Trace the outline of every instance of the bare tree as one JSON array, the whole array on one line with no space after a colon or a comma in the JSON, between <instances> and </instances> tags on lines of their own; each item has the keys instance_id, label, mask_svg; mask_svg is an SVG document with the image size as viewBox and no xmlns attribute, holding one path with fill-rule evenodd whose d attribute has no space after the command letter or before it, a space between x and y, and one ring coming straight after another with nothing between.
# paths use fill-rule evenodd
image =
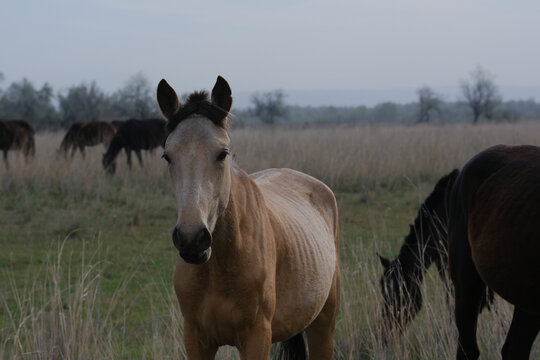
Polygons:
<instances>
[{"instance_id":1,"label":"bare tree","mask_svg":"<svg viewBox=\"0 0 540 360\"><path fill-rule=\"evenodd\" d=\"M473 123L477 123L482 114L488 120L492 119L496 107L500 104L502 100L497 87L494 82L495 76L480 66L479 66L470 74L470 79L462 82L461 86L463 94L468 105L473 113Z\"/></svg>"},{"instance_id":2,"label":"bare tree","mask_svg":"<svg viewBox=\"0 0 540 360\"><path fill-rule=\"evenodd\" d=\"M129 78L124 87L118 91L113 95L111 100L114 104L115 110L122 116L141 118L147 118L153 116L157 116L159 114L154 96L153 89L147 77L141 73L137 73Z\"/></svg>"},{"instance_id":3,"label":"bare tree","mask_svg":"<svg viewBox=\"0 0 540 360\"><path fill-rule=\"evenodd\" d=\"M429 86L424 86L417 90L419 98L419 107L418 122L420 123L424 122L426 123L430 122L432 113L440 113L440 107L442 102L439 95L434 92Z\"/></svg>"},{"instance_id":4,"label":"bare tree","mask_svg":"<svg viewBox=\"0 0 540 360\"><path fill-rule=\"evenodd\" d=\"M77 122L87 122L101 120L107 100L105 94L100 90L95 81L94 81L89 84L83 83L76 86L70 87L65 94L58 94L59 106L62 114L64 125L68 125Z\"/></svg>"},{"instance_id":5,"label":"bare tree","mask_svg":"<svg viewBox=\"0 0 540 360\"><path fill-rule=\"evenodd\" d=\"M255 94L250 98L254 106L252 111L254 116L260 119L265 124L275 124L279 118L284 118L287 112L287 108L284 101L285 95L282 90L275 90L261 94Z\"/></svg>"}]
</instances>

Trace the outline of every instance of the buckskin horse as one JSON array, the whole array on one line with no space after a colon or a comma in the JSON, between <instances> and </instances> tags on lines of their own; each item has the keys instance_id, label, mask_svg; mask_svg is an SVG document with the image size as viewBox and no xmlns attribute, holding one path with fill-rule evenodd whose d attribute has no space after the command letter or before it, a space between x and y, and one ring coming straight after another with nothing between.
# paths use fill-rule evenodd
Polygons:
<instances>
[{"instance_id":1,"label":"buckskin horse","mask_svg":"<svg viewBox=\"0 0 540 360\"><path fill-rule=\"evenodd\" d=\"M116 167L115 159L123 148L127 157L127 163L130 170L132 165L131 158L131 151L134 151L141 167L143 166L141 150L151 150L163 145L165 138L165 121L161 119L148 119L142 120L130 119L122 123L110 144L106 152L103 156L102 163L103 167L108 174L114 174Z\"/></svg>"},{"instance_id":2,"label":"buckskin horse","mask_svg":"<svg viewBox=\"0 0 540 360\"><path fill-rule=\"evenodd\" d=\"M83 158L85 157L85 147L95 146L101 144L108 148L116 132L116 130L114 126L107 122L99 121L94 122L84 123L74 123L67 131L61 143L59 151L65 155L71 150L71 157L73 158L77 149L80 151Z\"/></svg>"},{"instance_id":3,"label":"buckskin horse","mask_svg":"<svg viewBox=\"0 0 540 360\"><path fill-rule=\"evenodd\" d=\"M310 176L290 169L269 169L248 175L231 160L230 151L231 142L227 124L232 101L231 90L225 79L218 77L209 99L206 91L190 94L185 104L181 104L174 90L162 79L158 86L157 95L159 107L167 122L168 133L163 156L167 162L177 209L177 223L171 236L180 256L174 274L174 286L184 319L184 342L189 359L213 359L220 345L236 345L242 359L268 359L272 342L285 342L284 355L291 355L293 347L299 351L294 358L305 358L305 346L302 333L306 333L309 356L313 359L331 359L333 352L333 334L339 305L340 283L338 248L338 217L335 197L327 186Z\"/></svg>"},{"instance_id":4,"label":"buckskin horse","mask_svg":"<svg viewBox=\"0 0 540 360\"><path fill-rule=\"evenodd\" d=\"M477 319L480 305L486 286L514 305L513 319L502 350L502 359L528 359L532 345L540 329L540 229L539 225L540 213L540 148L533 146L504 146L500 145L487 149L473 157L465 166L456 180L450 197L449 222L449 249L450 271L455 290L455 319L459 334L459 342L456 359L478 359L479 353L476 338Z\"/></svg>"},{"instance_id":5,"label":"buckskin horse","mask_svg":"<svg viewBox=\"0 0 540 360\"><path fill-rule=\"evenodd\" d=\"M7 158L9 150L21 150L26 160L35 154L35 141L34 139L35 131L30 124L23 120L5 120L0 122L0 148L3 152L4 161L6 168L9 168L8 158Z\"/></svg>"}]
</instances>

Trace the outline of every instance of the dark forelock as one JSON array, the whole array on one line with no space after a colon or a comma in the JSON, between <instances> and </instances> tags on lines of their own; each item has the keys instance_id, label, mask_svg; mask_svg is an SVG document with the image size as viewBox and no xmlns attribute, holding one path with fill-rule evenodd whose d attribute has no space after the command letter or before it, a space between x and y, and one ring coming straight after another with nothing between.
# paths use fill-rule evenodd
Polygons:
<instances>
[{"instance_id":1,"label":"dark forelock","mask_svg":"<svg viewBox=\"0 0 540 360\"><path fill-rule=\"evenodd\" d=\"M187 98L185 105L181 106L177 112L167 121L167 129L168 133L173 132L180 122L188 118L193 115L200 115L205 117L212 121L217 126L226 129L226 119L229 113L229 112L216 105L215 105L210 102L210 98L208 92L203 90L204 91L197 91L190 94Z\"/></svg>"}]
</instances>

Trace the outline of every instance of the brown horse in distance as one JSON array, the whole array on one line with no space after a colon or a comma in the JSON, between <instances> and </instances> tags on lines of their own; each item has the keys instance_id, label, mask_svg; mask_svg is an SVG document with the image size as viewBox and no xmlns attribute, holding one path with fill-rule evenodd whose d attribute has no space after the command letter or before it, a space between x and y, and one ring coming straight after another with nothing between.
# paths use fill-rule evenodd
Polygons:
<instances>
[{"instance_id":1,"label":"brown horse in distance","mask_svg":"<svg viewBox=\"0 0 540 360\"><path fill-rule=\"evenodd\" d=\"M506 146L499 145L490 148L473 157L465 166L456 180L450 197L449 222L449 255L451 276L455 290L455 317L459 335L457 359L476 359L480 356L476 340L477 317L486 285L514 306L514 316L502 352L503 359L528 359L532 345L540 329L540 221L540 148L533 146Z\"/></svg>"},{"instance_id":2,"label":"brown horse in distance","mask_svg":"<svg viewBox=\"0 0 540 360\"><path fill-rule=\"evenodd\" d=\"M35 131L30 124L23 120L5 120L0 122L0 148L3 152L4 161L6 168L9 168L9 163L7 158L9 150L20 150L24 155L26 160L35 154L35 138L34 140Z\"/></svg>"},{"instance_id":3,"label":"brown horse in distance","mask_svg":"<svg viewBox=\"0 0 540 360\"><path fill-rule=\"evenodd\" d=\"M116 158L123 148L125 152L128 168L131 169L131 151L134 151L142 168L143 165L141 151L146 149L152 153L156 147L163 146L166 136L165 125L165 121L161 119L130 119L123 122L116 133L102 159L102 164L105 171L110 175L114 174L116 167Z\"/></svg>"},{"instance_id":4,"label":"brown horse in distance","mask_svg":"<svg viewBox=\"0 0 540 360\"><path fill-rule=\"evenodd\" d=\"M206 92L192 93L185 104L181 104L175 91L162 79L157 90L158 105L167 120L168 133L163 156L167 162L178 213L177 223L173 231L173 242L179 253L174 278L174 286L184 319L184 341L188 359L213 359L220 345L232 345L239 349L241 359L265 360L269 358L271 343L286 341L284 355L296 356L287 358L306 359L306 352L302 332L306 333L310 359L331 359L333 355L335 322L339 306L340 282L338 247L339 239L337 205L333 193L326 185L310 176L290 169L270 169L248 175L233 162L230 155L230 140L227 121L232 101L230 86L222 77L218 77L210 98Z\"/></svg>"},{"instance_id":5,"label":"brown horse in distance","mask_svg":"<svg viewBox=\"0 0 540 360\"><path fill-rule=\"evenodd\" d=\"M87 123L75 123L69 128L61 143L59 151L67 156L70 150L72 159L77 149L80 151L84 159L85 155L85 147L95 146L103 143L106 148L109 146L116 132L116 128L108 122L91 122Z\"/></svg>"}]
</instances>

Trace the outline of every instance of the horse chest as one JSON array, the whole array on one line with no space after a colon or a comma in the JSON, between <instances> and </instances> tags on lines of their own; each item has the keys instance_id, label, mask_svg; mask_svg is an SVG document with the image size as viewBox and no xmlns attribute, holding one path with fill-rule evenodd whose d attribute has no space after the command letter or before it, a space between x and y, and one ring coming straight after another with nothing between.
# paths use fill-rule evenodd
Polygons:
<instances>
[{"instance_id":1,"label":"horse chest","mask_svg":"<svg viewBox=\"0 0 540 360\"><path fill-rule=\"evenodd\" d=\"M175 288L185 321L196 327L209 338L220 344L234 344L236 335L254 323L262 310L269 301L265 301L263 281L257 282L256 286L242 286L233 281L213 281L203 280L197 277L191 277L184 273L182 277L175 280Z\"/></svg>"}]
</instances>

